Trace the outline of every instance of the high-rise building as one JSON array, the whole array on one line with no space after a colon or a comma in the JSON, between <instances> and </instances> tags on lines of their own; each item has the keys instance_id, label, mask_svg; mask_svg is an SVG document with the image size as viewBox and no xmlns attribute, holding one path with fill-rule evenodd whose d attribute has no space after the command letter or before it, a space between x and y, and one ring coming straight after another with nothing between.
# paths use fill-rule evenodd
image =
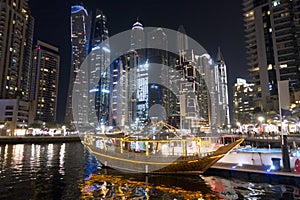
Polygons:
<instances>
[{"instance_id":1,"label":"high-rise building","mask_svg":"<svg viewBox=\"0 0 300 200\"><path fill-rule=\"evenodd\" d=\"M143 25L138 19L133 25L131 30L130 41L130 50L124 55L119 58L113 62L111 67L111 71L112 79L111 77L112 93L111 97L112 99L112 114L113 120L118 122L118 127L123 127L127 124L134 124L142 126L143 122L147 119L148 115L148 65L145 60L146 56L145 51L145 35Z\"/></svg>"},{"instance_id":2,"label":"high-rise building","mask_svg":"<svg viewBox=\"0 0 300 200\"><path fill-rule=\"evenodd\" d=\"M156 28L145 32L143 25L140 21L136 21L133 25L131 33L129 51L114 60L108 65L109 61L108 57L110 50L106 35L106 18L99 10L92 22L92 30L90 35L89 46L90 52L86 72L80 71L81 75L89 74L89 82L84 78L82 83L88 91L84 95L80 95L81 99L87 97L88 111L88 120L84 121L85 116L80 120L89 127L94 122L101 126L95 128L101 130L111 126L125 131L141 130L148 128L149 122L154 124L161 120L177 128L191 129L192 133L198 133L203 126L202 131L213 131L229 120L228 107L228 101L226 67L223 57L219 55L218 63L214 63L209 54L195 55L193 50L188 49L188 39L182 27L177 39L178 43L178 53L168 52L168 43L166 29ZM148 38L146 51L144 38ZM100 36L96 30L104 30ZM78 114L75 119L80 119Z\"/></svg>"},{"instance_id":3,"label":"high-rise building","mask_svg":"<svg viewBox=\"0 0 300 200\"><path fill-rule=\"evenodd\" d=\"M199 86L198 92L199 94L199 104L202 121L201 125L204 126L209 127L212 132L223 132L227 129L230 124L229 110L228 99L228 90L226 70L226 66L222 55L221 54L220 49L217 56L216 62L212 59L210 55L206 53L201 55L195 55L197 70L200 78L198 78Z\"/></svg>"},{"instance_id":4,"label":"high-rise building","mask_svg":"<svg viewBox=\"0 0 300 200\"><path fill-rule=\"evenodd\" d=\"M138 18L137 21L133 24L131 32L131 44L130 44L132 49L135 50L141 49L141 48L145 47L145 35L143 25L139 20Z\"/></svg>"},{"instance_id":5,"label":"high-rise building","mask_svg":"<svg viewBox=\"0 0 300 200\"><path fill-rule=\"evenodd\" d=\"M58 48L46 43L41 41L37 41L37 44L33 54L32 80L31 85L31 100L33 104L32 109L33 116L35 121L40 122L56 122L57 107L58 99L57 100L58 92L59 71L60 63L60 59L59 52Z\"/></svg>"},{"instance_id":6,"label":"high-rise building","mask_svg":"<svg viewBox=\"0 0 300 200\"><path fill-rule=\"evenodd\" d=\"M91 30L89 36L89 44L88 49L89 57L88 61L91 68L92 66L92 72L89 79L91 83L95 87L90 94L95 96L94 103L95 101L95 109L92 108L90 114L90 118L97 117L97 119L93 119L93 121L97 121L101 124L108 125L112 123L110 116L110 107L104 105L110 105L110 47L109 43L108 38L107 19L101 10L97 9L92 12L91 19Z\"/></svg>"},{"instance_id":7,"label":"high-rise building","mask_svg":"<svg viewBox=\"0 0 300 200\"><path fill-rule=\"evenodd\" d=\"M31 16L27 0L22 0L18 1L0 1L0 8L1 12L0 17L0 99L8 99L19 98L28 101L29 97L30 70L31 64L31 53L33 34L34 19Z\"/></svg>"},{"instance_id":8,"label":"high-rise building","mask_svg":"<svg viewBox=\"0 0 300 200\"><path fill-rule=\"evenodd\" d=\"M175 78L179 88L179 96L178 96L180 108L178 109L180 118L180 126L185 129L188 128L195 132L204 131L204 127L209 127L210 131L212 123L211 114L211 99L208 87L209 86L206 77L212 76L206 70L211 68L208 65L208 60L203 59L204 55L195 55L194 50L190 48L189 40L187 35L182 25L178 27L177 38L177 43L178 55L176 59L175 70L179 72L180 76ZM172 101L172 98L169 99Z\"/></svg>"},{"instance_id":9,"label":"high-rise building","mask_svg":"<svg viewBox=\"0 0 300 200\"><path fill-rule=\"evenodd\" d=\"M219 123L224 125L225 126L230 125L229 103L228 98L228 94L227 75L227 70L225 62L222 54L220 48L218 48L217 58L217 62L216 63L218 68L219 80L219 86L218 84L219 92L219 104L220 110L219 108L220 113L217 113L221 116L224 116L223 121L219 122Z\"/></svg>"},{"instance_id":10,"label":"high-rise building","mask_svg":"<svg viewBox=\"0 0 300 200\"><path fill-rule=\"evenodd\" d=\"M5 123L9 127L7 132L9 135L13 135L16 128L27 126L28 122L29 100L31 67L33 31L34 25L34 20L30 13L27 0L21 0L19 1L1 1L0 4L0 80L0 103L2 111L0 115L0 121Z\"/></svg>"},{"instance_id":11,"label":"high-rise building","mask_svg":"<svg viewBox=\"0 0 300 200\"><path fill-rule=\"evenodd\" d=\"M265 111L274 110L278 110L278 94L277 81L284 80L289 80L289 86L291 88L300 83L300 41L299 37L300 31L300 0L243 0L244 24L246 43L246 50L250 74L250 79L249 81L255 85L253 89L256 96L254 99L255 106Z\"/></svg>"},{"instance_id":12,"label":"high-rise building","mask_svg":"<svg viewBox=\"0 0 300 200\"><path fill-rule=\"evenodd\" d=\"M0 102L0 120L1 124L5 124L1 131L3 136L4 135L17 135L16 129L22 129L22 131L21 131L24 136L25 132L25 131L28 126L29 118L29 102L20 100L18 99L1 99Z\"/></svg>"},{"instance_id":13,"label":"high-rise building","mask_svg":"<svg viewBox=\"0 0 300 200\"><path fill-rule=\"evenodd\" d=\"M233 96L233 114L234 120L233 120L235 123L248 124L252 122L253 118L254 103L253 98L255 98L255 96L253 92L253 90L255 86L254 84L247 83L245 79L238 78L237 81L234 86L233 91L234 95Z\"/></svg>"},{"instance_id":14,"label":"high-rise building","mask_svg":"<svg viewBox=\"0 0 300 200\"><path fill-rule=\"evenodd\" d=\"M169 111L168 107L170 104L168 97L171 91L167 87L170 81L167 77L169 76L169 71L168 62L168 39L164 29L160 28L156 28L147 33L147 59L143 68L147 70L148 94L148 113L149 119L153 122L162 120L167 122L167 116L169 116ZM141 75L145 73L140 72Z\"/></svg>"},{"instance_id":15,"label":"high-rise building","mask_svg":"<svg viewBox=\"0 0 300 200\"><path fill-rule=\"evenodd\" d=\"M72 104L72 95L74 84L81 84L76 82L76 76L81 65L84 61L86 59L88 46L87 44L88 40L89 24L88 12L87 11L83 6L79 5L76 5L71 7L71 35L72 57L72 66L70 69L70 77L66 107L66 113L64 122L69 123L73 121Z\"/></svg>"}]
</instances>

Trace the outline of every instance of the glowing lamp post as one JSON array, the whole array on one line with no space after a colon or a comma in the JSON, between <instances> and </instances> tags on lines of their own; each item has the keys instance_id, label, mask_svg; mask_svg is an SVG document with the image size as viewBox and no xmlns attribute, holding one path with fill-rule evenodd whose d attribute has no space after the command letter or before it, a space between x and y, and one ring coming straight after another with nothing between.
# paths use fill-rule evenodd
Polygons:
<instances>
[{"instance_id":1,"label":"glowing lamp post","mask_svg":"<svg viewBox=\"0 0 300 200\"><path fill-rule=\"evenodd\" d=\"M260 116L259 115L258 120L260 123L260 132L262 132L262 124L265 119L264 117Z\"/></svg>"},{"instance_id":2,"label":"glowing lamp post","mask_svg":"<svg viewBox=\"0 0 300 200\"><path fill-rule=\"evenodd\" d=\"M240 125L241 127L241 123L240 122L236 122L236 124L238 128L238 132L241 132Z\"/></svg>"}]
</instances>

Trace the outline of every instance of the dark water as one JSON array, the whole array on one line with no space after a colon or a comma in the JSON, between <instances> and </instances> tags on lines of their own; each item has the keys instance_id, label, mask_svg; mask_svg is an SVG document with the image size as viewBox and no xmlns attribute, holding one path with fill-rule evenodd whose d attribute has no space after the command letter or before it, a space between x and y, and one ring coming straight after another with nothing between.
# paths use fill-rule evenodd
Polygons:
<instances>
[{"instance_id":1,"label":"dark water","mask_svg":"<svg viewBox=\"0 0 300 200\"><path fill-rule=\"evenodd\" d=\"M293 186L277 185L271 185L267 183L249 183L237 180L232 180L211 176L147 176L122 173L114 170L102 169L96 159L83 147L81 143L65 143L61 144L34 144L0 145L0 199L75 199L185 199L300 199L300 190Z\"/></svg>"}]
</instances>

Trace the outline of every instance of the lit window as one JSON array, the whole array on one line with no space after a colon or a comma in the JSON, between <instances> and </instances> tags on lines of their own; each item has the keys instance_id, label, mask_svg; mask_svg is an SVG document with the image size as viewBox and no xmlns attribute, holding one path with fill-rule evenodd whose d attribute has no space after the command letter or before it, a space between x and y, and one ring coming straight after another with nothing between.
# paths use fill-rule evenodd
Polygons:
<instances>
[{"instance_id":1,"label":"lit window","mask_svg":"<svg viewBox=\"0 0 300 200\"><path fill-rule=\"evenodd\" d=\"M283 68L287 68L287 64L281 64L280 66L281 70Z\"/></svg>"},{"instance_id":2,"label":"lit window","mask_svg":"<svg viewBox=\"0 0 300 200\"><path fill-rule=\"evenodd\" d=\"M261 87L258 87L257 90L259 93L261 91Z\"/></svg>"},{"instance_id":3,"label":"lit window","mask_svg":"<svg viewBox=\"0 0 300 200\"><path fill-rule=\"evenodd\" d=\"M279 5L280 5L280 0L273 0L272 2L272 6L275 7Z\"/></svg>"},{"instance_id":4,"label":"lit window","mask_svg":"<svg viewBox=\"0 0 300 200\"><path fill-rule=\"evenodd\" d=\"M268 66L268 70L272 70L273 69L272 64L269 64Z\"/></svg>"}]
</instances>

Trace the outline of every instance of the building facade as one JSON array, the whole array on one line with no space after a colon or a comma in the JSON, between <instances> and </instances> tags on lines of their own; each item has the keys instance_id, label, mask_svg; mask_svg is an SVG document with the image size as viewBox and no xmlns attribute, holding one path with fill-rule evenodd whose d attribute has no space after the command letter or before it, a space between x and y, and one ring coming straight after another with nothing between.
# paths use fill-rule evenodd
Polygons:
<instances>
[{"instance_id":1,"label":"building facade","mask_svg":"<svg viewBox=\"0 0 300 200\"><path fill-rule=\"evenodd\" d=\"M255 98L255 94L253 92L255 85L252 83L247 83L245 79L238 78L233 88L233 95L234 93L233 100L233 118L234 116L233 122L236 124L248 124L252 123L253 119L253 112L255 108L255 105L253 99Z\"/></svg>"},{"instance_id":2,"label":"building facade","mask_svg":"<svg viewBox=\"0 0 300 200\"><path fill-rule=\"evenodd\" d=\"M254 97L255 107L259 108L264 111L277 110L278 112L278 91L277 82L283 80L289 80L289 85L291 89L298 85L300 80L300 56L299 52L300 40L298 36L300 31L300 14L300 0L295 0L291 1L287 0L243 0L244 24L246 43L246 50L250 76L250 83L254 84L253 92L257 95Z\"/></svg>"},{"instance_id":3,"label":"building facade","mask_svg":"<svg viewBox=\"0 0 300 200\"><path fill-rule=\"evenodd\" d=\"M126 54L121 56L112 63L111 68L111 99L112 117L113 125L117 124L119 127L124 128L129 125L136 128L142 128L145 121L148 117L148 69L149 65L146 63L145 44L145 35L143 25L138 19L132 26L130 37L130 45L129 50Z\"/></svg>"},{"instance_id":4,"label":"building facade","mask_svg":"<svg viewBox=\"0 0 300 200\"><path fill-rule=\"evenodd\" d=\"M110 48L108 38L109 38L108 34L107 21L106 15L99 9L92 10L91 19L91 30L89 35L88 54L89 52L88 65L93 69L89 79L94 88L90 91L90 95L95 96L91 103L95 105L95 109L92 108L90 111L90 118L96 117L98 119L93 119L93 121L97 121L101 124L105 124L106 125L111 124L111 118L109 118L110 112L110 107L104 105L110 105ZM100 74L100 79L98 78Z\"/></svg>"},{"instance_id":5,"label":"building facade","mask_svg":"<svg viewBox=\"0 0 300 200\"><path fill-rule=\"evenodd\" d=\"M23 0L19 1L0 1L0 8L1 12L0 19L0 99L10 99L19 97L21 99L27 101L29 100L29 87L30 79L31 57L33 34L34 20L30 14L27 0Z\"/></svg>"},{"instance_id":6,"label":"building facade","mask_svg":"<svg viewBox=\"0 0 300 200\"><path fill-rule=\"evenodd\" d=\"M16 128L25 127L27 126L29 118L28 119L30 87L31 69L32 48L34 21L33 17L31 16L27 0L13 1L9 1L5 0L0 2L0 79L0 103L1 107L0 118L0 122L5 124L8 131L4 134L13 135Z\"/></svg>"},{"instance_id":7,"label":"building facade","mask_svg":"<svg viewBox=\"0 0 300 200\"><path fill-rule=\"evenodd\" d=\"M82 5L76 5L71 7L71 46L72 53L71 51L72 60L71 58L72 65L70 69L70 77L66 107L65 123L70 123L73 121L72 104L72 95L74 84L80 84L76 82L76 76L80 67L86 58L87 54L87 50L88 46L87 45L88 39L89 23L88 12Z\"/></svg>"},{"instance_id":8,"label":"building facade","mask_svg":"<svg viewBox=\"0 0 300 200\"><path fill-rule=\"evenodd\" d=\"M58 85L59 77L60 59L59 52L58 48L44 42L38 40L36 47L33 53L32 79L31 84L31 93L30 99L32 103L31 111L33 117L36 122L55 122L56 120L57 107L58 99Z\"/></svg>"},{"instance_id":9,"label":"building facade","mask_svg":"<svg viewBox=\"0 0 300 200\"><path fill-rule=\"evenodd\" d=\"M19 99L0 99L0 122L5 125L1 128L1 133L0 135L8 135L10 136L19 134L15 131L18 129L22 129L23 131L22 135L24 135L25 131L28 126L29 114L29 109L30 103L27 101L23 101Z\"/></svg>"},{"instance_id":10,"label":"building facade","mask_svg":"<svg viewBox=\"0 0 300 200\"><path fill-rule=\"evenodd\" d=\"M220 107L218 115L223 116L225 117L223 118L219 118L223 121L219 121L218 124L222 124L222 126L226 126L230 125L230 119L229 106L228 93L227 74L227 68L221 51L219 46L217 56L216 63L218 70L218 80L219 100L219 104L218 106Z\"/></svg>"}]
</instances>

